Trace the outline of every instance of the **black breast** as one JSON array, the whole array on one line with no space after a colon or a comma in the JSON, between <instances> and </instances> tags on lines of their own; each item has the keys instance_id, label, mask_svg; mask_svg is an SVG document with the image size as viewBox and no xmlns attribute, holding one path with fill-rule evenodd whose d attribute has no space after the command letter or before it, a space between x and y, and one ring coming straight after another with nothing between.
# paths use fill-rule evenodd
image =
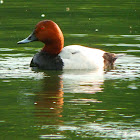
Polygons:
<instances>
[{"instance_id":1,"label":"black breast","mask_svg":"<svg viewBox=\"0 0 140 140\"><path fill-rule=\"evenodd\" d=\"M63 62L61 58L59 57L61 56L55 55L51 55L43 51L39 51L41 52L36 53L33 58L30 64L31 67L38 67L39 69L48 70L62 70L63 68Z\"/></svg>"}]
</instances>

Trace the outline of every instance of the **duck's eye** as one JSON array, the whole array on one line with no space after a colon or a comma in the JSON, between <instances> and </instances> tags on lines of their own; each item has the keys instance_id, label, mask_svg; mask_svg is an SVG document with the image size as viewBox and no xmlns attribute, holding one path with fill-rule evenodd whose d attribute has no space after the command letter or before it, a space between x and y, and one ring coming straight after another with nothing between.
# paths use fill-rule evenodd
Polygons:
<instances>
[{"instance_id":1,"label":"duck's eye","mask_svg":"<svg viewBox=\"0 0 140 140\"><path fill-rule=\"evenodd\" d=\"M41 30L44 30L46 28L43 26L42 25Z\"/></svg>"}]
</instances>

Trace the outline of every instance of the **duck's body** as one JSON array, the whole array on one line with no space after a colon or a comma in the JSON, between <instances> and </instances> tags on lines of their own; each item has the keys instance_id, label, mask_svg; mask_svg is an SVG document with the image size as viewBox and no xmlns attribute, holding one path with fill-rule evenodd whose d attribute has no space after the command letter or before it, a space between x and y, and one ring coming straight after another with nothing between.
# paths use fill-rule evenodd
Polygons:
<instances>
[{"instance_id":1,"label":"duck's body","mask_svg":"<svg viewBox=\"0 0 140 140\"><path fill-rule=\"evenodd\" d=\"M45 20L47 21L42 21L37 24L35 29L31 35L25 39L21 41L18 42L18 44L26 43L39 40L40 41L41 41L46 44L45 45L41 51L34 55L30 65L32 67L37 67L40 69L53 70L72 69L101 69L111 67L113 66L115 60L117 59L118 55L107 53L104 51L97 49L90 48L78 45L73 45L67 46L63 48L64 42L63 34L58 25L52 21Z\"/></svg>"},{"instance_id":2,"label":"duck's body","mask_svg":"<svg viewBox=\"0 0 140 140\"><path fill-rule=\"evenodd\" d=\"M104 66L104 61L103 57L104 51L98 49L94 49L78 45L71 45L63 48L61 52L57 55L51 55L45 52L46 51L41 51L34 55L34 56L31 62L31 66L33 67L35 66L40 68L41 69L54 69L58 70L65 69L92 69L103 68Z\"/></svg>"},{"instance_id":3,"label":"duck's body","mask_svg":"<svg viewBox=\"0 0 140 140\"><path fill-rule=\"evenodd\" d=\"M94 49L78 45L72 45L64 47L60 54L59 55L62 59L64 63L65 64L63 68L66 69L92 69L103 68L104 64L103 56L104 52L104 51L98 49Z\"/></svg>"}]
</instances>

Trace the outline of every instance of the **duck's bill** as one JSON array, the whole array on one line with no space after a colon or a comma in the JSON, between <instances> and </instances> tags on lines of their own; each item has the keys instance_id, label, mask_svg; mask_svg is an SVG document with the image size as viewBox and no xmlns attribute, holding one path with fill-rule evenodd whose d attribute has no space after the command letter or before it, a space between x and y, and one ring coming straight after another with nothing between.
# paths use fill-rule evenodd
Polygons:
<instances>
[{"instance_id":1,"label":"duck's bill","mask_svg":"<svg viewBox=\"0 0 140 140\"><path fill-rule=\"evenodd\" d=\"M38 40L35 35L34 32L31 34L26 38L16 43L19 44L23 44L31 42L36 41Z\"/></svg>"}]
</instances>

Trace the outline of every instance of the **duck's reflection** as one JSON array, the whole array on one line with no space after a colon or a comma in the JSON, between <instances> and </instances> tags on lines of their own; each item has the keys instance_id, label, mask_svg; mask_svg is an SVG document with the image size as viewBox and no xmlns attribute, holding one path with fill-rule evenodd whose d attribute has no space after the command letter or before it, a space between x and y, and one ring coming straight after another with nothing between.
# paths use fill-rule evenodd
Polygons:
<instances>
[{"instance_id":1,"label":"duck's reflection","mask_svg":"<svg viewBox=\"0 0 140 140\"><path fill-rule=\"evenodd\" d=\"M42 78L42 85L41 83L42 89L41 91L36 93L35 106L36 109L35 114L38 117L42 119L45 118L43 119L50 117L53 119L55 119L50 122L49 123L50 119L47 124L51 124L53 123L60 122L62 121L58 118L62 117L63 105L64 101L63 100L63 86L61 76L62 73L60 72L47 72L47 74L46 72L43 80Z\"/></svg>"},{"instance_id":2,"label":"duck's reflection","mask_svg":"<svg viewBox=\"0 0 140 140\"><path fill-rule=\"evenodd\" d=\"M64 85L63 90L64 92L77 93L84 93L93 94L97 92L101 92L102 91L102 87L101 86L104 82L104 71L102 70L90 71L92 70L77 70L71 71L73 70L67 70L66 72L65 70L62 76Z\"/></svg>"},{"instance_id":3,"label":"duck's reflection","mask_svg":"<svg viewBox=\"0 0 140 140\"><path fill-rule=\"evenodd\" d=\"M61 122L62 124L62 114L63 110L64 100L63 94L78 93L84 93L93 94L97 92L101 92L102 90L101 85L103 84L104 80L103 75L103 71L70 71L56 72L48 71L50 72L45 72L44 80L43 78L42 81L42 87L40 92L36 93L35 106L35 115L41 119L45 119L45 122L48 117L51 117L51 121L52 119L51 123L49 118L47 124L57 124ZM79 101L85 101L86 99L82 100ZM69 99L72 100L74 99Z\"/></svg>"}]
</instances>

